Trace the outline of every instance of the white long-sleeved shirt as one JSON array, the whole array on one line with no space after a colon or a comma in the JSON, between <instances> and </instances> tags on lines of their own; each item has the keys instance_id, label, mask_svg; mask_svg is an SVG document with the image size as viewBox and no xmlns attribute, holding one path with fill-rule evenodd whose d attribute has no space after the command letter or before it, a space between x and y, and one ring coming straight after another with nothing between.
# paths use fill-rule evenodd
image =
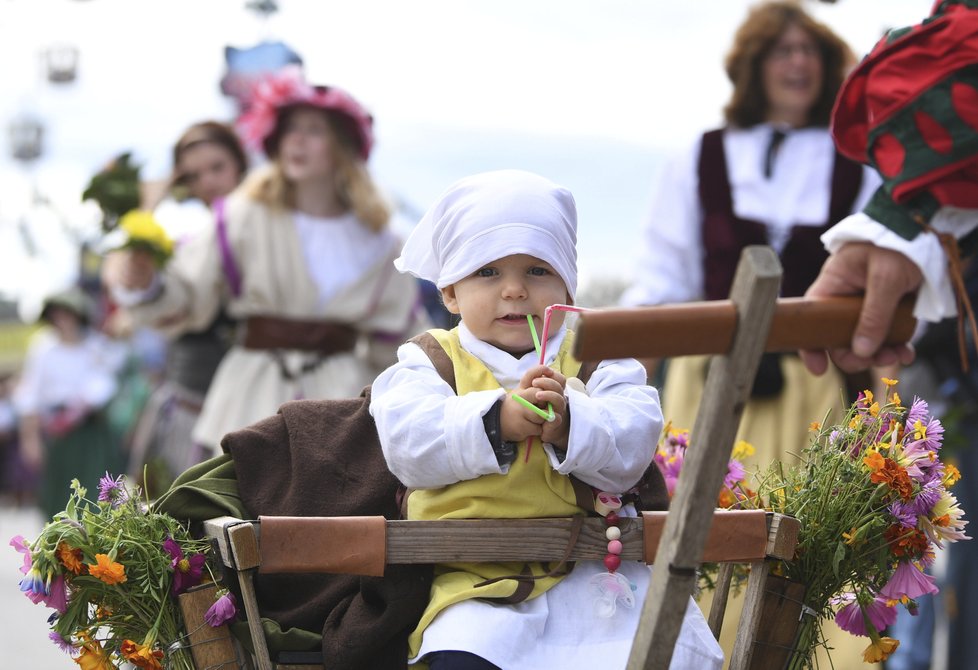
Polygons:
<instances>
[{"instance_id":1,"label":"white long-sleeved shirt","mask_svg":"<svg viewBox=\"0 0 978 670\"><path fill-rule=\"evenodd\" d=\"M779 252L787 241L793 226L822 226L828 219L831 200L831 183L835 154L832 138L826 128L808 128L788 131L777 152L770 178L764 175L765 157L774 127L767 123L745 129L726 128L723 139L734 212L738 217L762 223L767 227L768 243ZM621 304L631 306L686 302L702 299L704 290L702 228L703 214L698 192L698 166L702 141L700 136L684 151L673 157L663 168L653 189L651 211L642 233L642 246L635 281L622 298ZM862 183L852 211L860 210L882 181L874 171L864 167Z\"/></svg>"},{"instance_id":2,"label":"white long-sleeved shirt","mask_svg":"<svg viewBox=\"0 0 978 670\"><path fill-rule=\"evenodd\" d=\"M516 388L522 375L539 361L535 352L518 359L474 337L463 324L459 326L461 346L485 363L503 387L496 390L472 392L459 397L439 375L426 354L414 343L403 344L398 351L398 362L380 375L373 384L370 411L375 420L389 468L405 485L415 488L438 487L488 474L502 473L485 432L483 417L503 394ZM633 358L603 362L592 375L584 393L568 387L565 391L571 418L567 453L560 458L550 445L544 445L553 469L562 474L571 474L601 490L620 492L636 484L651 460L663 422L657 390L646 385L646 370ZM563 328L547 342L548 364L552 363L567 331Z\"/></svg>"}]
</instances>

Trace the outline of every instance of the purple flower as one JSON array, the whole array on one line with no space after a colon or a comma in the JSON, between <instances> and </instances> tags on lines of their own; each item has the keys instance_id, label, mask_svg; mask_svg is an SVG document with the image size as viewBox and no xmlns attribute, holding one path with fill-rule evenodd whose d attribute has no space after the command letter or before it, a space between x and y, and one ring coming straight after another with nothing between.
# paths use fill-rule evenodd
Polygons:
<instances>
[{"instance_id":1,"label":"purple flower","mask_svg":"<svg viewBox=\"0 0 978 670\"><path fill-rule=\"evenodd\" d=\"M49 634L49 639L63 652L71 656L75 656L78 654L78 650L67 640L60 634L52 630Z\"/></svg>"},{"instance_id":2,"label":"purple flower","mask_svg":"<svg viewBox=\"0 0 978 670\"><path fill-rule=\"evenodd\" d=\"M203 568L206 558L203 554L196 554L189 556L185 556L182 548L172 537L168 537L163 544L163 548L172 557L171 566L174 576L172 589L174 594L180 594L200 582Z\"/></svg>"},{"instance_id":3,"label":"purple flower","mask_svg":"<svg viewBox=\"0 0 978 670\"><path fill-rule=\"evenodd\" d=\"M99 493L98 500L102 502L109 502L111 507L115 508L120 506L128 500L128 494L124 485L122 475L114 479L107 470L105 474L99 481Z\"/></svg>"},{"instance_id":4,"label":"purple flower","mask_svg":"<svg viewBox=\"0 0 978 670\"><path fill-rule=\"evenodd\" d=\"M889 512L903 528L916 528L918 515L911 503L904 503L898 499L891 503L888 507Z\"/></svg>"},{"instance_id":5,"label":"purple flower","mask_svg":"<svg viewBox=\"0 0 978 670\"><path fill-rule=\"evenodd\" d=\"M921 420L919 423L907 424L906 431L914 437L908 444L908 446L920 444L923 447L931 451L935 451L939 450L942 444L944 432L944 428L940 421L936 419L932 419L928 421Z\"/></svg>"},{"instance_id":6,"label":"purple flower","mask_svg":"<svg viewBox=\"0 0 978 670\"><path fill-rule=\"evenodd\" d=\"M880 595L888 601L901 601L904 597L914 600L925 594L935 594L939 590L934 583L933 577L926 574L911 561L901 561L888 582L880 591Z\"/></svg>"},{"instance_id":7,"label":"purple flower","mask_svg":"<svg viewBox=\"0 0 978 670\"><path fill-rule=\"evenodd\" d=\"M911 431L916 421L926 422L928 418L928 402L915 396L910 408L907 414L905 427L908 432Z\"/></svg>"},{"instance_id":8,"label":"purple flower","mask_svg":"<svg viewBox=\"0 0 978 670\"><path fill-rule=\"evenodd\" d=\"M867 618L872 627L878 632L893 624L897 617L896 607L887 605L886 600L877 595L865 605L861 605L858 599L843 607L836 613L835 620L839 627L854 635L861 636L868 636L869 634L866 624Z\"/></svg>"},{"instance_id":9,"label":"purple flower","mask_svg":"<svg viewBox=\"0 0 978 670\"><path fill-rule=\"evenodd\" d=\"M218 627L231 620L237 616L237 609L235 596L224 588L218 592L222 594L207 611L204 616L205 622L212 627Z\"/></svg>"}]
</instances>

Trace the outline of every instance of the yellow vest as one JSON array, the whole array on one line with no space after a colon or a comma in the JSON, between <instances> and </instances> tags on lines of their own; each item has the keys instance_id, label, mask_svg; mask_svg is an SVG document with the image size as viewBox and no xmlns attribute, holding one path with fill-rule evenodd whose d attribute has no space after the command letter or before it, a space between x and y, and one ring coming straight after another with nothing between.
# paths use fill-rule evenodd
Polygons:
<instances>
[{"instance_id":1,"label":"yellow vest","mask_svg":"<svg viewBox=\"0 0 978 670\"><path fill-rule=\"evenodd\" d=\"M413 490L408 497L407 514L409 519L478 518L524 518L563 517L586 514L577 504L574 488L569 477L554 471L539 439L534 438L531 447L525 441L520 444L517 455L507 474L490 474L438 488ZM464 563L436 565L430 600L417 628L409 638L409 657L414 658L420 649L423 632L434 617L449 605L472 598L506 599L513 597L521 583L513 579L506 579L483 586L476 586L488 579L524 574L543 575L552 567L537 563L464 564ZM484 363L461 347L457 330L430 330L453 362L458 396L474 391L498 389L500 385ZM573 335L569 330L551 367L567 377L576 376L581 364L570 355ZM535 579L526 600L540 595L560 581L561 577Z\"/></svg>"}]
</instances>

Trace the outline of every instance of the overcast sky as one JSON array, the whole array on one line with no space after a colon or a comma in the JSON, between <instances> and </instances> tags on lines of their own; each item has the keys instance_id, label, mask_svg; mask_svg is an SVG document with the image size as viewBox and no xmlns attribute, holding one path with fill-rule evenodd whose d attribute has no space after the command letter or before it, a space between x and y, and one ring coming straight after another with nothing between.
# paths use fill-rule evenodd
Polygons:
<instances>
[{"instance_id":1,"label":"overcast sky","mask_svg":"<svg viewBox=\"0 0 978 670\"><path fill-rule=\"evenodd\" d=\"M534 169L572 189L580 205L582 278L629 270L634 245L620 243L634 238L646 214L648 186L662 158L720 120L720 110L730 90L721 66L733 32L753 2L737 0L280 0L280 12L266 22L245 8L245 0L0 0L0 119L5 125L24 113L39 117L46 124L45 155L30 167L11 161L6 135L0 161L0 293L24 282L26 277L55 277L42 263L11 258L14 223L23 216L32 182L55 203L55 212L35 212L29 216L43 246L60 218L77 227L91 214L77 202L84 183L109 157L133 149L147 179L167 174L170 144L187 124L206 117L229 119L233 107L218 91L226 45L246 47L265 39L285 41L303 56L309 80L346 86L375 113L378 143L372 162L376 174L389 190L421 211L454 179L479 170L506 166ZM806 6L864 55L885 28L916 23L929 12L931 0L839 0L835 5L807 1ZM77 82L59 86L45 81L38 52L61 41L81 49Z\"/></svg>"}]
</instances>

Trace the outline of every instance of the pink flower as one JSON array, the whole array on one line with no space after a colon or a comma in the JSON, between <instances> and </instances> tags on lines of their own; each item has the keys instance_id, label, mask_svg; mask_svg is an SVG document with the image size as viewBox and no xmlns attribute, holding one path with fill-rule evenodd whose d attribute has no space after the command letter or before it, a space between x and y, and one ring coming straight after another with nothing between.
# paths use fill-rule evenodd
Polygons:
<instances>
[{"instance_id":1,"label":"pink flower","mask_svg":"<svg viewBox=\"0 0 978 670\"><path fill-rule=\"evenodd\" d=\"M25 575L29 572L32 566L32 559L29 545L23 536L19 535L10 539L9 545L15 548L18 552L23 554L23 564L20 570Z\"/></svg>"},{"instance_id":2,"label":"pink flower","mask_svg":"<svg viewBox=\"0 0 978 670\"><path fill-rule=\"evenodd\" d=\"M743 480L746 474L746 469L737 459L730 459L728 462L728 470L724 480L724 486L729 489L733 490L736 485Z\"/></svg>"},{"instance_id":3,"label":"pink flower","mask_svg":"<svg viewBox=\"0 0 978 670\"><path fill-rule=\"evenodd\" d=\"M936 594L939 590L934 583L933 577L924 573L918 566L911 561L901 561L888 582L881 590L879 595L883 597L888 601L900 601L905 597L913 600L925 594Z\"/></svg>"},{"instance_id":4,"label":"pink flower","mask_svg":"<svg viewBox=\"0 0 978 670\"><path fill-rule=\"evenodd\" d=\"M234 595L225 589L218 592L222 594L207 611L204 616L205 622L212 627L218 627L227 622L235 618L237 614L236 600Z\"/></svg>"},{"instance_id":5,"label":"pink flower","mask_svg":"<svg viewBox=\"0 0 978 670\"><path fill-rule=\"evenodd\" d=\"M196 554L189 556L185 556L182 547L170 537L163 542L163 549L172 556L171 566L174 576L172 589L174 594L180 594L200 582L206 557L202 554Z\"/></svg>"},{"instance_id":6,"label":"pink flower","mask_svg":"<svg viewBox=\"0 0 978 670\"><path fill-rule=\"evenodd\" d=\"M877 595L871 601L864 605L855 600L839 610L836 614L835 621L839 627L854 635L865 636L869 635L866 625L868 619L869 624L878 632L893 624L897 616L897 609L893 606L889 606L886 600Z\"/></svg>"}]
</instances>

